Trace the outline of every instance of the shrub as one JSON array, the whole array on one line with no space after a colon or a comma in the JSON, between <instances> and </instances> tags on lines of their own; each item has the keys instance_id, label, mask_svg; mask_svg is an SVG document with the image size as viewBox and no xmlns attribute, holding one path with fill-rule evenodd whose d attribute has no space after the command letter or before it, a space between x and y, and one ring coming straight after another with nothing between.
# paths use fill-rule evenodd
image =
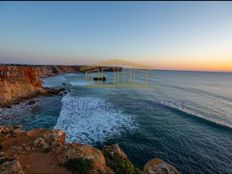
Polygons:
<instances>
[{"instance_id":1,"label":"shrub","mask_svg":"<svg viewBox=\"0 0 232 174\"><path fill-rule=\"evenodd\" d=\"M109 166L115 173L116 174L138 174L140 173L138 169L134 167L134 165L127 159L122 159L118 156L116 155L112 156L108 151L104 150L103 149L103 153L105 157L107 166Z\"/></svg>"},{"instance_id":2,"label":"shrub","mask_svg":"<svg viewBox=\"0 0 232 174\"><path fill-rule=\"evenodd\" d=\"M88 159L80 158L76 158L74 159L70 159L64 163L65 168L71 171L72 171L73 174L91 174L91 172L93 168L93 161Z\"/></svg>"}]
</instances>

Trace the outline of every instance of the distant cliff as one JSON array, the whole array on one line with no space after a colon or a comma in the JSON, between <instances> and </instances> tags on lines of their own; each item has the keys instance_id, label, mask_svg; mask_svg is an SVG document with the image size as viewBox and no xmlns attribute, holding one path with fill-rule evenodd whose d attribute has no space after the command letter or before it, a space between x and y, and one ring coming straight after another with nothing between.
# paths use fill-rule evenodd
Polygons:
<instances>
[{"instance_id":1,"label":"distant cliff","mask_svg":"<svg viewBox=\"0 0 232 174\"><path fill-rule=\"evenodd\" d=\"M50 94L55 92L42 87L41 81L41 77L51 76L64 73L68 73L85 72L91 70L101 70L104 68L104 71L122 70L122 68L104 67L78 66L48 65L35 66L31 65L0 65L0 107L6 107L21 100L31 98L35 96L42 95Z\"/></svg>"}]
</instances>

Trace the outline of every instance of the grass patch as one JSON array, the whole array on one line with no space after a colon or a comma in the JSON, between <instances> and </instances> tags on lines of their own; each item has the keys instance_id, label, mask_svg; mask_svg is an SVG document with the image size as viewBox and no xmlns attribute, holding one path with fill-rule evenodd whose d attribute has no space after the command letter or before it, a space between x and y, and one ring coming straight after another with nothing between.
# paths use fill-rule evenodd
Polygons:
<instances>
[{"instance_id":1,"label":"grass patch","mask_svg":"<svg viewBox=\"0 0 232 174\"><path fill-rule=\"evenodd\" d=\"M103 149L103 153L105 157L107 166L109 166L115 173L116 174L138 174L140 173L139 169L138 169L135 167L134 166L128 159L122 159L118 156L116 155L112 156L108 151L104 150Z\"/></svg>"},{"instance_id":2,"label":"grass patch","mask_svg":"<svg viewBox=\"0 0 232 174\"><path fill-rule=\"evenodd\" d=\"M65 168L71 171L72 171L73 174L91 174L91 172L93 169L93 161L88 159L80 158L76 158L74 159L70 159L64 163Z\"/></svg>"}]
</instances>

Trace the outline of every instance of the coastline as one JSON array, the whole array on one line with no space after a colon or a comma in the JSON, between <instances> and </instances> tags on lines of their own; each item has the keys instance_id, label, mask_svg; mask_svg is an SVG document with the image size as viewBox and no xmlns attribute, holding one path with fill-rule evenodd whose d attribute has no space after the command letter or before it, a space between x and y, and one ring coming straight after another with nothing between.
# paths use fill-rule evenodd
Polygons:
<instances>
[{"instance_id":1,"label":"coastline","mask_svg":"<svg viewBox=\"0 0 232 174\"><path fill-rule=\"evenodd\" d=\"M76 143L65 143L65 132L58 130L53 130L38 128L25 132L18 126L0 126L0 172L4 174L15 173L19 174L36 173L57 173L68 174L72 173L87 174L181 174L175 167L158 158L149 160L144 166L143 170L136 168L128 158L118 144L106 145L101 149L96 148L88 145Z\"/></svg>"},{"instance_id":2,"label":"coastline","mask_svg":"<svg viewBox=\"0 0 232 174\"><path fill-rule=\"evenodd\" d=\"M16 173L20 174L27 173L70 173L81 172L80 170L87 170L82 173L94 173L98 174L102 173L109 174L135 174L140 173L145 174L158 173L167 173L180 174L175 167L159 159L153 159L147 162L142 170L135 167L128 158L126 154L122 151L118 145L104 146L102 150L91 146L77 143L65 143L65 133L59 130L53 130L39 128L25 132L18 126L0 126L0 173ZM80 67L68 66L32 66L0 66L1 77L0 82L0 94L1 98L0 107L7 107L25 100L44 95L57 95L66 90L64 88L58 89L42 87L40 78L66 73L77 73L81 72ZM37 159L46 161L46 163L38 163ZM80 168L79 164L85 165L85 168ZM109 67L108 71L112 71L112 67Z\"/></svg>"},{"instance_id":3,"label":"coastline","mask_svg":"<svg viewBox=\"0 0 232 174\"><path fill-rule=\"evenodd\" d=\"M37 65L39 66L33 65L0 65L0 107L9 107L13 104L17 104L22 101L33 98L39 96L43 96L56 95L60 93L60 92L65 90L63 88L59 89L49 88L42 87L41 78L52 76L65 73L84 73L89 70L95 69L100 70L104 68L104 71L114 71L115 69L114 67L98 67L80 66L46 65ZM117 71L122 69L118 68L117 67Z\"/></svg>"}]
</instances>

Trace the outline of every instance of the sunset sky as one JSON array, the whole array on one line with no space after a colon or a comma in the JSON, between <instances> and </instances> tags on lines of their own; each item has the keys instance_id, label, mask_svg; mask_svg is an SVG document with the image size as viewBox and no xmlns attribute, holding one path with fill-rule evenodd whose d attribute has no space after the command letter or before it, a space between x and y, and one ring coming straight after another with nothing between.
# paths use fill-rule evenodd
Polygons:
<instances>
[{"instance_id":1,"label":"sunset sky","mask_svg":"<svg viewBox=\"0 0 232 174\"><path fill-rule=\"evenodd\" d=\"M99 61L114 59L122 59L151 66L157 69L169 69L219 71L232 71L232 2L0 2L0 63L45 64L84 64L95 63Z\"/></svg>"}]
</instances>

